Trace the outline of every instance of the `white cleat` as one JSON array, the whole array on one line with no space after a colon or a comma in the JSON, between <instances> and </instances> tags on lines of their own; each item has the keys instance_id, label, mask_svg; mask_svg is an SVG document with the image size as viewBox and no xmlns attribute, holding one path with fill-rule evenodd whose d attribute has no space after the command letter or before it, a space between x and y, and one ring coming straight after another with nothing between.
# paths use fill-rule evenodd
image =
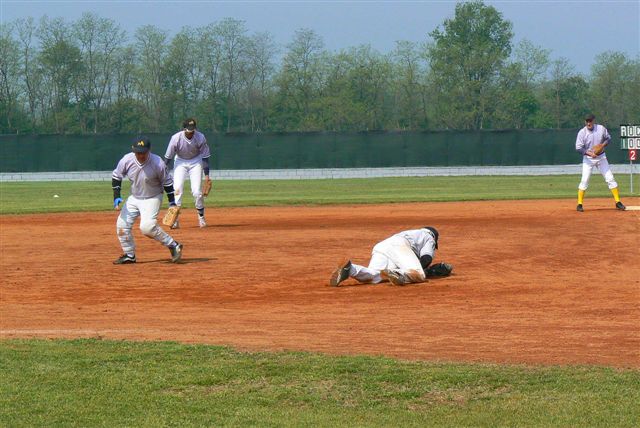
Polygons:
<instances>
[{"instance_id":1,"label":"white cleat","mask_svg":"<svg viewBox=\"0 0 640 428\"><path fill-rule=\"evenodd\" d=\"M199 227L202 228L207 227L207 222L206 224L205 217L203 216L198 216Z\"/></svg>"}]
</instances>

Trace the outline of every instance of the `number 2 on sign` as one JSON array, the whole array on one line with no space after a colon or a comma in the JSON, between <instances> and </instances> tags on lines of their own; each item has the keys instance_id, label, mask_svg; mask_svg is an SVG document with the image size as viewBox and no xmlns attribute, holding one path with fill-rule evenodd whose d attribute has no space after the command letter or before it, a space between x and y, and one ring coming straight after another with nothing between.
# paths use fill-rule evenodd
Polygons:
<instances>
[{"instance_id":1,"label":"number 2 on sign","mask_svg":"<svg viewBox=\"0 0 640 428\"><path fill-rule=\"evenodd\" d=\"M629 153L629 160L632 161L636 161L637 159L637 150L630 150Z\"/></svg>"}]
</instances>

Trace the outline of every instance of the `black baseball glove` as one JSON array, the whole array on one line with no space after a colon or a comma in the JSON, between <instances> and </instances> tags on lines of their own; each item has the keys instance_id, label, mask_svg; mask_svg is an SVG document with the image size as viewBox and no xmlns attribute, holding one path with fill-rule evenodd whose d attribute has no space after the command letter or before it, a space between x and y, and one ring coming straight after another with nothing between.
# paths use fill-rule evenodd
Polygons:
<instances>
[{"instance_id":1,"label":"black baseball glove","mask_svg":"<svg viewBox=\"0 0 640 428\"><path fill-rule=\"evenodd\" d=\"M425 275L429 277L429 276L434 277L445 277L450 275L454 267L450 264L441 262L442 263L437 263L430 266L425 270Z\"/></svg>"}]
</instances>

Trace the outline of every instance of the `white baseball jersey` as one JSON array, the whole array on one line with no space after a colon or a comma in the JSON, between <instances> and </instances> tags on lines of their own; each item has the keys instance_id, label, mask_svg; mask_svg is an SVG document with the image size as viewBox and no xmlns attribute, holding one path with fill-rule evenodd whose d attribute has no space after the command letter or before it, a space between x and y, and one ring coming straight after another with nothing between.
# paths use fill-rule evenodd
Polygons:
<instances>
[{"instance_id":1,"label":"white baseball jersey","mask_svg":"<svg viewBox=\"0 0 640 428\"><path fill-rule=\"evenodd\" d=\"M166 169L166 165L160 156L150 153L144 164L140 164L136 158L135 153L132 152L125 155L119 162L115 170L113 171L112 178L122 181L125 176L131 181L131 194L137 198L144 199L154 197L163 193L165 186L173 185L173 179Z\"/></svg>"},{"instance_id":2,"label":"white baseball jersey","mask_svg":"<svg viewBox=\"0 0 640 428\"><path fill-rule=\"evenodd\" d=\"M398 233L387 239L381 242L374 247L374 250L384 253L387 247L387 241L393 242L400 238L406 240L409 244L414 254L419 258L425 255L429 255L433 258L435 250L435 244L436 246L435 238L430 230L426 229L416 229L414 230L409 230Z\"/></svg>"},{"instance_id":3,"label":"white baseball jersey","mask_svg":"<svg viewBox=\"0 0 640 428\"><path fill-rule=\"evenodd\" d=\"M187 160L191 160L195 158L201 159L210 157L210 150L205 137L201 132L195 130L191 139L186 138L184 130L173 135L171 138L164 157L167 159L172 159L175 155L178 159Z\"/></svg>"},{"instance_id":4,"label":"white baseball jersey","mask_svg":"<svg viewBox=\"0 0 640 428\"><path fill-rule=\"evenodd\" d=\"M577 135L575 147L577 151L583 155L588 151L593 149L594 146L598 144L609 144L611 138L607 129L603 126L599 124L594 124L593 130L590 131L586 126L579 131ZM604 156L604 152L600 155L600 156Z\"/></svg>"}]
</instances>

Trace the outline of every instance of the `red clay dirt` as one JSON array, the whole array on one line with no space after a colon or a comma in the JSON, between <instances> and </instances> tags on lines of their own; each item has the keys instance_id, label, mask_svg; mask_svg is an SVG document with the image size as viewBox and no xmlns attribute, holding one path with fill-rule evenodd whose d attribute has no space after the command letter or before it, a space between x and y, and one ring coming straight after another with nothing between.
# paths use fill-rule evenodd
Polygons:
<instances>
[{"instance_id":1,"label":"red clay dirt","mask_svg":"<svg viewBox=\"0 0 640 428\"><path fill-rule=\"evenodd\" d=\"M199 230L194 209L185 210L181 218L182 228L171 233L185 245L183 263L170 264L168 250L135 230L138 264L117 266L111 263L121 253L115 233L116 212L0 216L2 281L0 291L0 338L68 338L91 337L139 340L163 340L226 345L245 350L300 350L339 354L368 354L419 360L539 364L581 364L640 368L640 211L616 212L610 199L586 199L585 213L577 213L572 200L522 201L207 209L209 228ZM399 231L429 225L437 227L442 235L436 259L454 264L454 276L411 286L361 285L350 279L340 287L327 287L329 275L343 257L367 265L373 244ZM627 198L627 205L640 205L640 198Z\"/></svg>"}]
</instances>

